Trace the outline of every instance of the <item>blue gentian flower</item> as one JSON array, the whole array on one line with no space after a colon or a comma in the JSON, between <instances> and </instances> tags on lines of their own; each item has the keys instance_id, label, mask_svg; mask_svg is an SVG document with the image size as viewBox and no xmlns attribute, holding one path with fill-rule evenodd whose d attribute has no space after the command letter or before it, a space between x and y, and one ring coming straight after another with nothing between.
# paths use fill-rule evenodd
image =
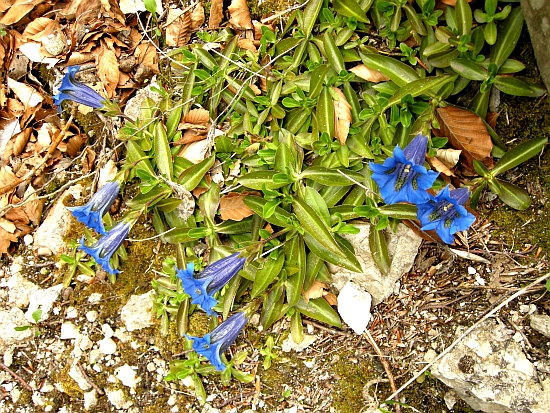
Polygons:
<instances>
[{"instance_id":1,"label":"blue gentian flower","mask_svg":"<svg viewBox=\"0 0 550 413\"><path fill-rule=\"evenodd\" d=\"M205 335L201 338L193 336L186 336L188 339L193 340L193 349L199 354L206 357L218 371L224 371L227 367L221 359L221 356L236 339L238 335L247 323L248 319L243 312L238 312L230 317L216 328L210 333Z\"/></svg>"},{"instance_id":2,"label":"blue gentian flower","mask_svg":"<svg viewBox=\"0 0 550 413\"><path fill-rule=\"evenodd\" d=\"M429 198L427 191L432 185L439 173L432 171L428 171L424 166L425 157L427 148L428 138L422 134L418 134L403 150L397 146L394 148L393 157L388 157L382 165L372 163L368 164L373 172L372 178L379 186L381 195L386 204L391 204L399 202L406 202L414 204L426 202Z\"/></svg>"},{"instance_id":3,"label":"blue gentian flower","mask_svg":"<svg viewBox=\"0 0 550 413\"><path fill-rule=\"evenodd\" d=\"M105 234L105 231L102 218L114 202L120 190L120 184L115 181L113 182L108 182L94 194L86 205L75 207L69 207L67 208L79 222L83 223L90 228L101 234Z\"/></svg>"},{"instance_id":4,"label":"blue gentian flower","mask_svg":"<svg viewBox=\"0 0 550 413\"><path fill-rule=\"evenodd\" d=\"M186 293L190 295L193 304L198 304L208 315L212 315L213 311L212 308L217 304L217 300L212 296L223 287L243 268L246 258L239 258L239 253L235 253L209 265L202 271L194 276L193 273L193 268L190 263L185 270L177 269L177 274L182 282L182 286Z\"/></svg>"},{"instance_id":5,"label":"blue gentian flower","mask_svg":"<svg viewBox=\"0 0 550 413\"><path fill-rule=\"evenodd\" d=\"M89 106L95 109L102 108L106 99L93 89L87 85L75 79L75 75L79 70L81 66L70 66L67 73L63 78L61 86L58 94L53 96L53 103L58 106L58 112L61 113L61 103L65 100L71 100L75 102Z\"/></svg>"},{"instance_id":6,"label":"blue gentian flower","mask_svg":"<svg viewBox=\"0 0 550 413\"><path fill-rule=\"evenodd\" d=\"M122 244L128 235L131 227L131 223L123 221L116 225L101 238L91 247L86 246L84 242L84 236L82 237L81 244L78 248L88 254L107 272L111 274L119 273L119 271L111 267L110 262L111 257Z\"/></svg>"},{"instance_id":7,"label":"blue gentian flower","mask_svg":"<svg viewBox=\"0 0 550 413\"><path fill-rule=\"evenodd\" d=\"M450 244L454 242L454 234L459 231L467 230L473 224L476 219L474 215L468 212L464 205L469 197L469 190L466 188L461 188L450 191L448 185L434 197L430 196L431 199L426 203L417 205L417 216L420 221L422 226L421 230L434 230L445 243Z\"/></svg>"}]
</instances>

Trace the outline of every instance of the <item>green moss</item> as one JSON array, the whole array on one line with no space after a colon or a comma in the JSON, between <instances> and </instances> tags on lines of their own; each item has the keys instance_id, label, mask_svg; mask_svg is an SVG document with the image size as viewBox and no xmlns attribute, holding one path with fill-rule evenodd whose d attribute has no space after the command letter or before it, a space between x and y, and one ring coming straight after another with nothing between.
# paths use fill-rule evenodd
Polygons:
<instances>
[{"instance_id":1,"label":"green moss","mask_svg":"<svg viewBox=\"0 0 550 413\"><path fill-rule=\"evenodd\" d=\"M332 394L334 406L336 410L342 413L355 413L362 410L365 403L362 396L364 387L376 374L373 367L365 357L357 357L351 350L338 355L340 356L333 368L334 372L337 374L338 380ZM382 388L387 387L382 384ZM351 361L356 359L356 362Z\"/></svg>"},{"instance_id":2,"label":"green moss","mask_svg":"<svg viewBox=\"0 0 550 413\"><path fill-rule=\"evenodd\" d=\"M69 360L61 371L57 372L53 371L52 374L52 380L56 383L60 383L63 389L64 393L68 394L70 397L77 398L83 398L83 391L73 379L69 376L69 372L72 365L72 360Z\"/></svg>"},{"instance_id":3,"label":"green moss","mask_svg":"<svg viewBox=\"0 0 550 413\"><path fill-rule=\"evenodd\" d=\"M275 14L288 9L297 3L293 0L267 0L263 2L259 2L255 0L248 0L247 4L249 8L252 19L258 20L262 18L271 14Z\"/></svg>"}]
</instances>

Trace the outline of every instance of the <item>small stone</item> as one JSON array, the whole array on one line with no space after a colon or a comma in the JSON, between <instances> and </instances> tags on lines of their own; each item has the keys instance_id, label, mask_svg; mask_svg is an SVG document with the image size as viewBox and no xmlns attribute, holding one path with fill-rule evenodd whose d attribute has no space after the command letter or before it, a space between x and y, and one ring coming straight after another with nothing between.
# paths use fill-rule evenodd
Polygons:
<instances>
[{"instance_id":1,"label":"small stone","mask_svg":"<svg viewBox=\"0 0 550 413\"><path fill-rule=\"evenodd\" d=\"M289 352L293 350L297 352L303 351L304 349L308 347L316 341L317 337L313 335L304 334L304 338L301 343L297 343L293 340L292 335L289 335L287 339L282 343L282 351Z\"/></svg>"},{"instance_id":2,"label":"small stone","mask_svg":"<svg viewBox=\"0 0 550 413\"><path fill-rule=\"evenodd\" d=\"M101 301L103 294L99 293L92 293L88 298L88 302L92 303L93 304L99 303Z\"/></svg>"},{"instance_id":3,"label":"small stone","mask_svg":"<svg viewBox=\"0 0 550 413\"><path fill-rule=\"evenodd\" d=\"M76 280L84 284L90 284L94 278L94 277L89 276L84 274L79 274L78 276L77 274Z\"/></svg>"},{"instance_id":4,"label":"small stone","mask_svg":"<svg viewBox=\"0 0 550 413\"><path fill-rule=\"evenodd\" d=\"M550 338L550 316L546 315L536 314L530 314L530 327L547 337Z\"/></svg>"},{"instance_id":5,"label":"small stone","mask_svg":"<svg viewBox=\"0 0 550 413\"><path fill-rule=\"evenodd\" d=\"M76 360L71 366L71 367L68 374L77 384L80 388L80 389L84 391L88 391L92 389L92 387L88 382L82 372L78 366Z\"/></svg>"},{"instance_id":6,"label":"small stone","mask_svg":"<svg viewBox=\"0 0 550 413\"><path fill-rule=\"evenodd\" d=\"M39 289L30 294L28 310L25 314L25 318L31 323L36 323L32 316L35 311L39 309L42 311L41 317L39 321L44 321L48 319L49 315L54 303L58 298L60 294L64 284L59 284L54 286L47 289Z\"/></svg>"},{"instance_id":7,"label":"small stone","mask_svg":"<svg viewBox=\"0 0 550 413\"><path fill-rule=\"evenodd\" d=\"M8 347L14 344L22 342L27 340L34 336L32 328L21 331L16 331L14 327L20 327L28 324L21 309L14 307L9 312L7 311L0 310L0 354L4 353Z\"/></svg>"},{"instance_id":8,"label":"small stone","mask_svg":"<svg viewBox=\"0 0 550 413\"><path fill-rule=\"evenodd\" d=\"M92 391L86 392L84 394L84 409L86 410L90 410L94 408L97 404L97 394L95 390L90 390Z\"/></svg>"},{"instance_id":9,"label":"small stone","mask_svg":"<svg viewBox=\"0 0 550 413\"><path fill-rule=\"evenodd\" d=\"M52 251L47 247L39 247L37 250L37 255L40 257L49 257L53 255Z\"/></svg>"},{"instance_id":10,"label":"small stone","mask_svg":"<svg viewBox=\"0 0 550 413\"><path fill-rule=\"evenodd\" d=\"M114 405L116 409L126 409L130 408L133 404L132 400L127 400L123 390L107 390L106 392L108 400Z\"/></svg>"},{"instance_id":11,"label":"small stone","mask_svg":"<svg viewBox=\"0 0 550 413\"><path fill-rule=\"evenodd\" d=\"M72 307L68 307L66 311L66 315L65 318L68 319L73 319L78 317L78 312L75 307L70 306Z\"/></svg>"},{"instance_id":12,"label":"small stone","mask_svg":"<svg viewBox=\"0 0 550 413\"><path fill-rule=\"evenodd\" d=\"M147 371L151 372L155 371L156 367L154 363L150 362L149 362L146 367Z\"/></svg>"},{"instance_id":13,"label":"small stone","mask_svg":"<svg viewBox=\"0 0 550 413\"><path fill-rule=\"evenodd\" d=\"M91 347L92 349L93 344L92 340L86 335L83 335L81 338L79 345L79 347L82 351L89 350Z\"/></svg>"},{"instance_id":14,"label":"small stone","mask_svg":"<svg viewBox=\"0 0 550 413\"><path fill-rule=\"evenodd\" d=\"M202 413L219 413L220 411L220 410L211 406L210 404L206 403L203 408L201 412Z\"/></svg>"},{"instance_id":15,"label":"small stone","mask_svg":"<svg viewBox=\"0 0 550 413\"><path fill-rule=\"evenodd\" d=\"M87 321L91 322L92 323L96 321L99 315L99 314L97 311L93 310L89 311L85 314Z\"/></svg>"},{"instance_id":16,"label":"small stone","mask_svg":"<svg viewBox=\"0 0 550 413\"><path fill-rule=\"evenodd\" d=\"M14 272L13 267L19 264L15 264L12 267L12 275L5 284L8 288L8 302L12 303L15 307L23 308L28 306L30 301L30 297L32 293L40 289L40 287L33 283L29 281L18 271Z\"/></svg>"},{"instance_id":17,"label":"small stone","mask_svg":"<svg viewBox=\"0 0 550 413\"><path fill-rule=\"evenodd\" d=\"M177 396L174 394L172 394L169 398L167 402L168 405L170 406L174 406L176 404L177 400Z\"/></svg>"},{"instance_id":18,"label":"small stone","mask_svg":"<svg viewBox=\"0 0 550 413\"><path fill-rule=\"evenodd\" d=\"M122 366L115 369L115 374L116 378L120 380L124 386L129 387L134 390L137 385L142 379L137 375L135 370L129 365L126 364Z\"/></svg>"},{"instance_id":19,"label":"small stone","mask_svg":"<svg viewBox=\"0 0 550 413\"><path fill-rule=\"evenodd\" d=\"M98 362L101 357L102 354L100 350L98 349L94 349L90 351L89 356L89 360L88 360L90 364L94 364ZM95 369L96 365L95 367L94 365L94 371Z\"/></svg>"},{"instance_id":20,"label":"small stone","mask_svg":"<svg viewBox=\"0 0 550 413\"><path fill-rule=\"evenodd\" d=\"M477 273L476 269L470 266L467 268L468 274L473 275Z\"/></svg>"},{"instance_id":21,"label":"small stone","mask_svg":"<svg viewBox=\"0 0 550 413\"><path fill-rule=\"evenodd\" d=\"M79 336L79 332L75 325L72 322L62 323L61 328L60 339L64 340L77 338Z\"/></svg>"},{"instance_id":22,"label":"small stone","mask_svg":"<svg viewBox=\"0 0 550 413\"><path fill-rule=\"evenodd\" d=\"M125 306L121 309L121 319L125 326L127 331L134 331L152 326L155 322L155 318L152 312L153 302L152 300L154 292L152 290L142 295L132 295Z\"/></svg>"},{"instance_id":23,"label":"small stone","mask_svg":"<svg viewBox=\"0 0 550 413\"><path fill-rule=\"evenodd\" d=\"M436 351L432 349L429 349L424 355L424 361L428 363L430 363L434 361L437 357L438 355Z\"/></svg>"},{"instance_id":24,"label":"small stone","mask_svg":"<svg viewBox=\"0 0 550 413\"><path fill-rule=\"evenodd\" d=\"M39 391L42 393L48 393L54 390L55 390L55 388L49 381L45 381Z\"/></svg>"},{"instance_id":25,"label":"small stone","mask_svg":"<svg viewBox=\"0 0 550 413\"><path fill-rule=\"evenodd\" d=\"M33 236L30 234L28 234L23 237L23 242L24 242L26 246L28 246L32 245L33 241Z\"/></svg>"},{"instance_id":26,"label":"small stone","mask_svg":"<svg viewBox=\"0 0 550 413\"><path fill-rule=\"evenodd\" d=\"M13 388L13 390L11 390L10 395L11 398L13 403L16 404L17 404L21 395L21 391L17 388Z\"/></svg>"},{"instance_id":27,"label":"small stone","mask_svg":"<svg viewBox=\"0 0 550 413\"><path fill-rule=\"evenodd\" d=\"M105 355L111 355L115 353L117 349L117 346L115 342L110 338L104 338L98 342L99 346L99 351Z\"/></svg>"},{"instance_id":28,"label":"small stone","mask_svg":"<svg viewBox=\"0 0 550 413\"><path fill-rule=\"evenodd\" d=\"M110 338L113 337L114 332L111 327L111 326L107 324L103 324L101 328L103 333L106 338Z\"/></svg>"},{"instance_id":29,"label":"small stone","mask_svg":"<svg viewBox=\"0 0 550 413\"><path fill-rule=\"evenodd\" d=\"M343 320L353 329L356 334L362 334L370 321L371 315L370 311L372 299L371 295L361 287L351 281L348 281L341 290L338 296L338 311Z\"/></svg>"}]
</instances>

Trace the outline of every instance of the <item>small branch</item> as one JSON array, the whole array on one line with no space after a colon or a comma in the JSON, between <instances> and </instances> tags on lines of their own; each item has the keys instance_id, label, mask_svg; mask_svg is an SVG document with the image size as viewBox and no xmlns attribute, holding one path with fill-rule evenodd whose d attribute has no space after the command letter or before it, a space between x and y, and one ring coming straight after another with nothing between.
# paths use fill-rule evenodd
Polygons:
<instances>
[{"instance_id":1,"label":"small branch","mask_svg":"<svg viewBox=\"0 0 550 413\"><path fill-rule=\"evenodd\" d=\"M31 392L33 392L33 390L27 382L22 378L10 369L4 364L0 362L0 368L1 368L10 374L26 389Z\"/></svg>"},{"instance_id":2,"label":"small branch","mask_svg":"<svg viewBox=\"0 0 550 413\"><path fill-rule=\"evenodd\" d=\"M384 355L376 343L374 339L367 329L364 334L368 341L374 349L377 354L378 354L380 358L380 362L381 362L388 377L389 382L392 390L395 395L397 389L394 378L389 365ZM400 404L395 405L397 413L401 413ZM388 399L386 400L391 400L391 397Z\"/></svg>"},{"instance_id":3,"label":"small branch","mask_svg":"<svg viewBox=\"0 0 550 413\"><path fill-rule=\"evenodd\" d=\"M91 380L87 375L83 367L79 361L76 362L76 363L81 373L85 379L99 395L103 395L105 394L103 390L101 389L93 382Z\"/></svg>"}]
</instances>

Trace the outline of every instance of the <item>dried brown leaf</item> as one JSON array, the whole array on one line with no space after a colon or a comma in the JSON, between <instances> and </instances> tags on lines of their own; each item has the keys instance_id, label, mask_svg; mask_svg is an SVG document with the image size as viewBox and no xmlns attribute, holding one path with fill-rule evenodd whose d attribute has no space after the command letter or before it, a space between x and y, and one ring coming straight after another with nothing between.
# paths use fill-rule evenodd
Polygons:
<instances>
[{"instance_id":1,"label":"dried brown leaf","mask_svg":"<svg viewBox=\"0 0 550 413\"><path fill-rule=\"evenodd\" d=\"M89 146L85 149L85 153L82 159L82 170L84 174L86 174L92 171L96 155L95 151L90 147Z\"/></svg>"},{"instance_id":2,"label":"dried brown leaf","mask_svg":"<svg viewBox=\"0 0 550 413\"><path fill-rule=\"evenodd\" d=\"M152 45L147 42L138 45L134 51L134 55L138 60L139 63L145 66L150 69L153 73L157 74L159 73L158 62L158 55L156 49Z\"/></svg>"},{"instance_id":3,"label":"dried brown leaf","mask_svg":"<svg viewBox=\"0 0 550 413\"><path fill-rule=\"evenodd\" d=\"M10 140L6 146L3 157L4 162L7 162L11 155L18 156L22 153L32 133L32 128L30 127L25 129L21 132L16 135Z\"/></svg>"},{"instance_id":4,"label":"dried brown leaf","mask_svg":"<svg viewBox=\"0 0 550 413\"><path fill-rule=\"evenodd\" d=\"M327 285L324 283L318 281L314 281L310 288L306 291L303 293L303 297L306 302L307 303L308 303L310 299L314 299L322 297L326 294Z\"/></svg>"},{"instance_id":5,"label":"dried brown leaf","mask_svg":"<svg viewBox=\"0 0 550 413\"><path fill-rule=\"evenodd\" d=\"M384 81L390 81L389 77L376 70L370 69L366 66L364 64L360 64L350 69L350 71L358 77L363 79L374 83L378 83Z\"/></svg>"},{"instance_id":6,"label":"dried brown leaf","mask_svg":"<svg viewBox=\"0 0 550 413\"><path fill-rule=\"evenodd\" d=\"M436 157L431 157L427 158L427 160L430 165L431 165L432 169L438 172L447 176L455 176L454 172L448 167L439 159Z\"/></svg>"},{"instance_id":7,"label":"dried brown leaf","mask_svg":"<svg viewBox=\"0 0 550 413\"><path fill-rule=\"evenodd\" d=\"M332 89L334 93L338 96L338 100L334 100L335 132L335 138L339 140L342 145L345 145L349 131L352 119L351 109L351 105L347 101L343 93L339 88L333 87Z\"/></svg>"},{"instance_id":8,"label":"dried brown leaf","mask_svg":"<svg viewBox=\"0 0 550 413\"><path fill-rule=\"evenodd\" d=\"M455 167L459 161L460 155L462 151L455 149L436 149L436 158L437 158L450 169Z\"/></svg>"},{"instance_id":9,"label":"dried brown leaf","mask_svg":"<svg viewBox=\"0 0 550 413\"><path fill-rule=\"evenodd\" d=\"M496 128L496 122L499 115L499 113L497 112L488 112L486 116L486 121L493 130Z\"/></svg>"},{"instance_id":10,"label":"dried brown leaf","mask_svg":"<svg viewBox=\"0 0 550 413\"><path fill-rule=\"evenodd\" d=\"M185 123L195 124L202 125L207 125L210 119L209 112L201 107L197 109L192 109L185 115L184 120Z\"/></svg>"},{"instance_id":11,"label":"dried brown leaf","mask_svg":"<svg viewBox=\"0 0 550 413\"><path fill-rule=\"evenodd\" d=\"M77 135L71 137L67 142L66 148L66 152L71 158L75 158L79 154L82 147L82 146L86 140L85 135L81 134L77 134Z\"/></svg>"},{"instance_id":12,"label":"dried brown leaf","mask_svg":"<svg viewBox=\"0 0 550 413\"><path fill-rule=\"evenodd\" d=\"M213 29L218 28L222 20L223 16L223 0L212 0L211 4L209 22L208 28Z\"/></svg>"},{"instance_id":13,"label":"dried brown leaf","mask_svg":"<svg viewBox=\"0 0 550 413\"><path fill-rule=\"evenodd\" d=\"M8 111L11 116L9 117L14 117L18 118L22 116L25 112L25 108L23 104L18 100L14 98L8 98L6 107Z\"/></svg>"},{"instance_id":14,"label":"dried brown leaf","mask_svg":"<svg viewBox=\"0 0 550 413\"><path fill-rule=\"evenodd\" d=\"M113 98L115 95L115 91L118 84L119 76L119 66L117 57L113 49L112 49L104 45L103 46L97 56L96 60L97 70L97 74L103 83L104 86L107 93L107 98Z\"/></svg>"},{"instance_id":15,"label":"dried brown leaf","mask_svg":"<svg viewBox=\"0 0 550 413\"><path fill-rule=\"evenodd\" d=\"M27 215L24 211L23 208L19 207L20 208L14 208L5 213L5 218L8 220L12 223L13 223L14 227L15 228L17 224L26 224L30 223L29 217Z\"/></svg>"},{"instance_id":16,"label":"dried brown leaf","mask_svg":"<svg viewBox=\"0 0 550 413\"><path fill-rule=\"evenodd\" d=\"M22 34L24 41L29 40L34 40L39 41L44 34L44 32L50 24L54 22L54 20L44 17L38 17L38 18L30 22L26 27Z\"/></svg>"},{"instance_id":17,"label":"dried brown leaf","mask_svg":"<svg viewBox=\"0 0 550 413\"><path fill-rule=\"evenodd\" d=\"M329 305L333 306L337 306L338 304L337 296L335 294L331 293L326 293L323 297L328 303Z\"/></svg>"},{"instance_id":18,"label":"dried brown leaf","mask_svg":"<svg viewBox=\"0 0 550 413\"><path fill-rule=\"evenodd\" d=\"M228 8L231 17L229 23L232 28L239 30L252 30L253 26L248 6L245 0L232 0L231 4Z\"/></svg>"},{"instance_id":19,"label":"dried brown leaf","mask_svg":"<svg viewBox=\"0 0 550 413\"><path fill-rule=\"evenodd\" d=\"M221 197L220 202L219 210L221 215L221 219L225 221L228 220L240 221L245 218L254 214L252 210L244 204L244 200L248 194L247 192L237 193L239 192L231 192Z\"/></svg>"},{"instance_id":20,"label":"dried brown leaf","mask_svg":"<svg viewBox=\"0 0 550 413\"><path fill-rule=\"evenodd\" d=\"M251 52L256 52L257 50L256 46L254 45L254 41L250 39L242 39L242 38L237 40L237 46L243 49L253 51Z\"/></svg>"},{"instance_id":21,"label":"dried brown leaf","mask_svg":"<svg viewBox=\"0 0 550 413\"><path fill-rule=\"evenodd\" d=\"M1 24L8 26L18 22L30 12L35 6L44 2L45 0L22 0L17 1L9 8L0 21Z\"/></svg>"},{"instance_id":22,"label":"dried brown leaf","mask_svg":"<svg viewBox=\"0 0 550 413\"><path fill-rule=\"evenodd\" d=\"M491 153L493 146L490 136L485 125L480 117L476 114L463 109L451 106L440 108L437 109L437 116L441 129L434 129L433 131L436 136L444 136L449 138L449 141L453 148L462 150L461 157L465 166L469 169L473 169L473 161L476 160L482 161L486 166L490 166L494 163L491 157Z\"/></svg>"},{"instance_id":23,"label":"dried brown leaf","mask_svg":"<svg viewBox=\"0 0 550 413\"><path fill-rule=\"evenodd\" d=\"M188 43L191 33L191 11L184 12L180 9L173 9L169 9L166 26L166 44L169 46L174 46L181 47Z\"/></svg>"},{"instance_id":24,"label":"dried brown leaf","mask_svg":"<svg viewBox=\"0 0 550 413\"><path fill-rule=\"evenodd\" d=\"M39 105L43 100L43 98L40 93L30 86L26 84L16 81L8 77L7 82L10 89L14 92L17 97L25 107L25 109L33 108Z\"/></svg>"},{"instance_id":25,"label":"dried brown leaf","mask_svg":"<svg viewBox=\"0 0 550 413\"><path fill-rule=\"evenodd\" d=\"M201 27L204 23L205 19L205 15L204 8L201 2L195 8L191 14L191 30L195 30Z\"/></svg>"}]
</instances>

